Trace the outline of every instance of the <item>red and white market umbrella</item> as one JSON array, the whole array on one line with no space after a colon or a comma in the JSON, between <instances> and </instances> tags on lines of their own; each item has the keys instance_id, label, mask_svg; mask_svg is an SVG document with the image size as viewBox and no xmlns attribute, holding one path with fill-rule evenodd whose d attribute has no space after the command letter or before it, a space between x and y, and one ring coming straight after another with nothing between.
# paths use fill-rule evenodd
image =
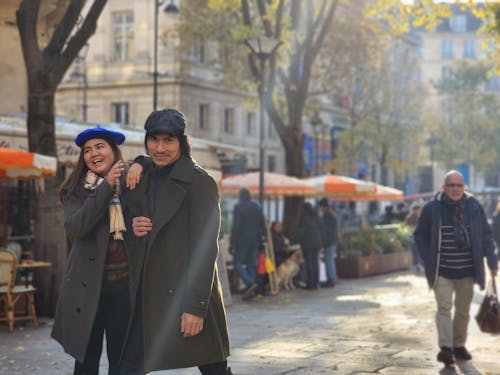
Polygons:
<instances>
[{"instance_id":1,"label":"red and white market umbrella","mask_svg":"<svg viewBox=\"0 0 500 375\"><path fill-rule=\"evenodd\" d=\"M286 196L314 196L316 192L315 188L304 181L295 177L269 172L264 172L264 196L267 198L274 198ZM257 196L259 192L259 172L251 172L227 177L222 179L220 186L221 193L227 196L232 196L237 197L240 189L244 187L249 189L253 196Z\"/></svg>"},{"instance_id":2,"label":"red and white market umbrella","mask_svg":"<svg viewBox=\"0 0 500 375\"><path fill-rule=\"evenodd\" d=\"M304 179L307 183L315 188L317 197L324 196L334 200L355 200L362 196L376 193L376 183L361 180L350 177L338 175L329 174Z\"/></svg>"},{"instance_id":3,"label":"red and white market umbrella","mask_svg":"<svg viewBox=\"0 0 500 375\"><path fill-rule=\"evenodd\" d=\"M39 154L0 147L0 179L10 179L14 180L21 179L35 179L54 176L56 174L57 166L57 160L55 157L47 156Z\"/></svg>"},{"instance_id":4,"label":"red and white market umbrella","mask_svg":"<svg viewBox=\"0 0 500 375\"><path fill-rule=\"evenodd\" d=\"M379 184L376 184L376 192L365 195L360 196L357 200L370 201L375 201L404 200L404 195L403 191L395 188Z\"/></svg>"}]
</instances>

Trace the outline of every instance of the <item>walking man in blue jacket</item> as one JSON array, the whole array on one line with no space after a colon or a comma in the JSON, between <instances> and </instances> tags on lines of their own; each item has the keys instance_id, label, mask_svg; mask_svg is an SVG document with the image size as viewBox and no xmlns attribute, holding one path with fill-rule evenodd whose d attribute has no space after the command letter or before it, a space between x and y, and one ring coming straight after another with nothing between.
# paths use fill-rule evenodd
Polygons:
<instances>
[{"instance_id":1,"label":"walking man in blue jacket","mask_svg":"<svg viewBox=\"0 0 500 375\"><path fill-rule=\"evenodd\" d=\"M436 359L446 365L454 364L455 359L470 360L472 356L465 347L474 283L478 284L482 290L485 286L485 277L484 258L486 257L489 269L494 277L497 273L498 266L493 239L483 208L477 200L465 191L463 175L459 171L451 170L445 174L442 189L432 200L424 205L414 233L415 242L425 267L425 274L429 285L434 291L437 306L436 321L440 350ZM452 307L455 311L452 318Z\"/></svg>"}]
</instances>

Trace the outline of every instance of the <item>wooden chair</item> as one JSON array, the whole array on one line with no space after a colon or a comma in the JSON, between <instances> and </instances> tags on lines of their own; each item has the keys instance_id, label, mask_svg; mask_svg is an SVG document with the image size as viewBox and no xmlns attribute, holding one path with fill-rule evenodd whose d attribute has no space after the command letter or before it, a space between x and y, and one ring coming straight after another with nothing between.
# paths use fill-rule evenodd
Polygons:
<instances>
[{"instance_id":1,"label":"wooden chair","mask_svg":"<svg viewBox=\"0 0 500 375\"><path fill-rule=\"evenodd\" d=\"M15 271L16 263L14 254L8 250L2 248L0 251L0 306L3 306L4 314L0 316L0 321L7 321L9 329L12 332L14 328L14 322L17 320L32 320L33 327L37 328L37 323L36 312L34 302L34 295L37 289L30 285L15 285ZM23 296L26 300L27 304L24 315L17 316L15 307Z\"/></svg>"}]
</instances>

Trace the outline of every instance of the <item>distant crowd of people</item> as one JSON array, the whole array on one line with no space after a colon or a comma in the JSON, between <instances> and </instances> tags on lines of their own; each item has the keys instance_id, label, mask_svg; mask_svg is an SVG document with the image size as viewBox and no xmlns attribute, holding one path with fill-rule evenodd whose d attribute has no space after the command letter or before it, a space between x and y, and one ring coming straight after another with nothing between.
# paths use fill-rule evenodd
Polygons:
<instances>
[{"instance_id":1,"label":"distant crowd of people","mask_svg":"<svg viewBox=\"0 0 500 375\"><path fill-rule=\"evenodd\" d=\"M335 262L337 247L340 241L340 227L333 207L327 199L323 197L315 207L309 202L304 202L301 207L298 225L296 233L291 240L284 235L282 223L278 220L271 223L270 233L274 259L274 268L278 268L298 249L291 246L292 242L298 244L304 260L304 264L296 278L296 285L308 290L313 290L321 287L334 287L337 277ZM241 188L239 194L239 199L233 210L233 222L230 239L230 251L233 256L233 266L244 285L241 291L244 299L251 299L265 292L258 280L258 253L264 251L264 243L268 240L268 236L263 212L258 202L252 199L250 191L246 188ZM320 284L320 258L324 259L326 279Z\"/></svg>"}]
</instances>

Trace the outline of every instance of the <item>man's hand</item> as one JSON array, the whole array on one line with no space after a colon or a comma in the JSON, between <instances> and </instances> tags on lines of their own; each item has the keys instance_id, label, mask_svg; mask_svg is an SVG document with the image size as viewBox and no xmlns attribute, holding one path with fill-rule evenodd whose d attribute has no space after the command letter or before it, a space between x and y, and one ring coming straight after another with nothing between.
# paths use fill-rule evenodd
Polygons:
<instances>
[{"instance_id":1,"label":"man's hand","mask_svg":"<svg viewBox=\"0 0 500 375\"><path fill-rule=\"evenodd\" d=\"M126 180L126 186L131 190L133 190L139 182L141 177L141 174L143 170L143 168L141 165L137 163L133 163L130 167L127 173Z\"/></svg>"},{"instance_id":2,"label":"man's hand","mask_svg":"<svg viewBox=\"0 0 500 375\"><path fill-rule=\"evenodd\" d=\"M183 313L181 317L181 332L184 337L191 337L196 335L200 333L203 329L203 325L204 319L201 317L188 313Z\"/></svg>"},{"instance_id":3,"label":"man's hand","mask_svg":"<svg viewBox=\"0 0 500 375\"><path fill-rule=\"evenodd\" d=\"M152 223L150 218L142 216L138 217L134 217L132 220L132 225L134 234L138 237L142 237L145 236L151 231L152 227Z\"/></svg>"}]
</instances>

